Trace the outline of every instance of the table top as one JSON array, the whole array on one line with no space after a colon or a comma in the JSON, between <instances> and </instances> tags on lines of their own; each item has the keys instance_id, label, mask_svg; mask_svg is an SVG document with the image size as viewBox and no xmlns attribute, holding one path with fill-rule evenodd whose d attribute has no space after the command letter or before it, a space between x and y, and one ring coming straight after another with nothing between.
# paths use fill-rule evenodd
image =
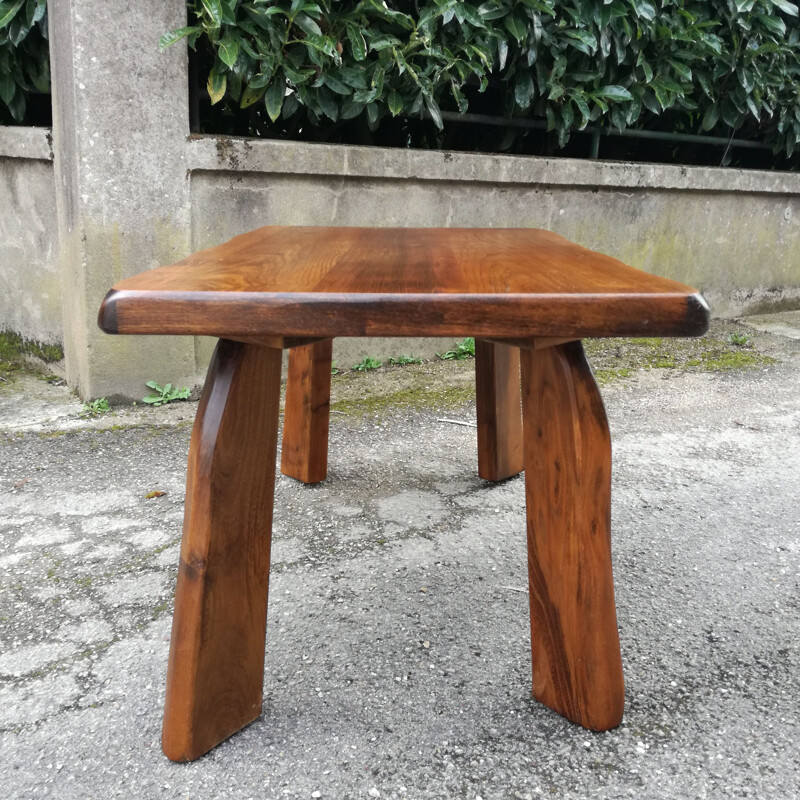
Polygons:
<instances>
[{"instance_id":1,"label":"table top","mask_svg":"<svg viewBox=\"0 0 800 800\"><path fill-rule=\"evenodd\" d=\"M264 227L236 237L220 246L200 251L173 265L160 267L121 281L105 297L98 322L105 332L127 334L190 334L237 338L265 336L472 336L516 338L637 335L682 336L701 335L708 327L708 309L702 297L690 287L634 269L615 259L577 245L554 233L537 229L476 229L301 227Z\"/></svg>"}]
</instances>

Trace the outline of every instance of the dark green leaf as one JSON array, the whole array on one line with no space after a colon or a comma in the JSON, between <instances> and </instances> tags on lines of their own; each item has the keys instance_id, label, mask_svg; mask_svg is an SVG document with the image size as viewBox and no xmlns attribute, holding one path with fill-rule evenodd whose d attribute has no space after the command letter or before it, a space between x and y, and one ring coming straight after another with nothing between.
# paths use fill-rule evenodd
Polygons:
<instances>
[{"instance_id":1,"label":"dark green leaf","mask_svg":"<svg viewBox=\"0 0 800 800\"><path fill-rule=\"evenodd\" d=\"M252 82L245 87L240 100L240 108L246 108L256 103L264 96L266 89L266 84L254 86Z\"/></svg>"},{"instance_id":2,"label":"dark green leaf","mask_svg":"<svg viewBox=\"0 0 800 800\"><path fill-rule=\"evenodd\" d=\"M655 6L648 0L632 0L633 5L635 10L638 15L648 21L652 21L655 17L657 12Z\"/></svg>"},{"instance_id":3,"label":"dark green leaf","mask_svg":"<svg viewBox=\"0 0 800 800\"><path fill-rule=\"evenodd\" d=\"M300 106L296 92L292 92L284 95L283 105L281 113L281 117L284 119L288 119L295 113L296 113Z\"/></svg>"},{"instance_id":4,"label":"dark green leaf","mask_svg":"<svg viewBox=\"0 0 800 800\"><path fill-rule=\"evenodd\" d=\"M381 35L370 40L369 45L370 50L378 51L393 47L402 45L402 42L397 37L390 35Z\"/></svg>"},{"instance_id":5,"label":"dark green leaf","mask_svg":"<svg viewBox=\"0 0 800 800\"><path fill-rule=\"evenodd\" d=\"M367 53L367 46L361 31L354 25L348 24L346 29L348 38L350 43L354 58L358 61L363 61Z\"/></svg>"},{"instance_id":6,"label":"dark green leaf","mask_svg":"<svg viewBox=\"0 0 800 800\"><path fill-rule=\"evenodd\" d=\"M323 113L334 122L338 119L339 109L338 104L334 96L326 87L321 86L316 94L316 98Z\"/></svg>"},{"instance_id":7,"label":"dark green leaf","mask_svg":"<svg viewBox=\"0 0 800 800\"><path fill-rule=\"evenodd\" d=\"M377 103L371 103L366 106L367 119L368 125L371 129L374 129L378 122L380 117L380 112Z\"/></svg>"},{"instance_id":8,"label":"dark green leaf","mask_svg":"<svg viewBox=\"0 0 800 800\"><path fill-rule=\"evenodd\" d=\"M526 70L522 70L517 76L515 83L514 94L516 104L522 109L528 108L534 95L534 85L530 71Z\"/></svg>"},{"instance_id":9,"label":"dark green leaf","mask_svg":"<svg viewBox=\"0 0 800 800\"><path fill-rule=\"evenodd\" d=\"M434 123L439 130L443 130L443 123L440 109L434 98L426 94L424 98L426 107Z\"/></svg>"},{"instance_id":10,"label":"dark green leaf","mask_svg":"<svg viewBox=\"0 0 800 800\"><path fill-rule=\"evenodd\" d=\"M581 115L581 123L578 130L583 130L589 122L591 113L588 104L583 96L580 93L576 92L571 95L572 99Z\"/></svg>"},{"instance_id":11,"label":"dark green leaf","mask_svg":"<svg viewBox=\"0 0 800 800\"><path fill-rule=\"evenodd\" d=\"M299 13L294 19L293 23L306 33L316 36L322 37L322 31L317 23L307 15L303 13Z\"/></svg>"},{"instance_id":12,"label":"dark green leaf","mask_svg":"<svg viewBox=\"0 0 800 800\"><path fill-rule=\"evenodd\" d=\"M388 98L388 106L390 111L393 116L396 116L402 112L404 105L402 96L396 91L390 91Z\"/></svg>"},{"instance_id":13,"label":"dark green leaf","mask_svg":"<svg viewBox=\"0 0 800 800\"><path fill-rule=\"evenodd\" d=\"M690 81L692 80L692 70L684 64L681 63L672 59L667 59L668 63L672 66L677 75L685 80Z\"/></svg>"},{"instance_id":14,"label":"dark green leaf","mask_svg":"<svg viewBox=\"0 0 800 800\"><path fill-rule=\"evenodd\" d=\"M527 30L524 24L514 15L509 15L505 18L504 23L505 27L518 42L521 42L525 37L527 33Z\"/></svg>"},{"instance_id":15,"label":"dark green leaf","mask_svg":"<svg viewBox=\"0 0 800 800\"><path fill-rule=\"evenodd\" d=\"M346 98L341 107L339 116L340 120L346 120L354 118L360 115L365 108L365 104L356 102L353 96Z\"/></svg>"},{"instance_id":16,"label":"dark green leaf","mask_svg":"<svg viewBox=\"0 0 800 800\"><path fill-rule=\"evenodd\" d=\"M316 75L315 70L309 68L297 70L291 67L288 61L283 63L283 69L286 76L293 85L298 86L307 83L310 79Z\"/></svg>"},{"instance_id":17,"label":"dark green leaf","mask_svg":"<svg viewBox=\"0 0 800 800\"><path fill-rule=\"evenodd\" d=\"M632 96L630 92L622 86L616 85L608 85L600 88L593 93L594 96L616 100L631 100Z\"/></svg>"},{"instance_id":18,"label":"dark green leaf","mask_svg":"<svg viewBox=\"0 0 800 800\"><path fill-rule=\"evenodd\" d=\"M790 2L787 0L772 0L772 3L785 13L797 17L798 15L798 6L794 3Z\"/></svg>"},{"instance_id":19,"label":"dark green leaf","mask_svg":"<svg viewBox=\"0 0 800 800\"><path fill-rule=\"evenodd\" d=\"M0 100L7 104L10 104L14 95L16 88L15 80L9 75L0 73Z\"/></svg>"},{"instance_id":20,"label":"dark green leaf","mask_svg":"<svg viewBox=\"0 0 800 800\"><path fill-rule=\"evenodd\" d=\"M478 12L483 20L489 21L505 17L508 13L508 7L494 0L492 0L483 4L478 8Z\"/></svg>"},{"instance_id":21,"label":"dark green leaf","mask_svg":"<svg viewBox=\"0 0 800 800\"><path fill-rule=\"evenodd\" d=\"M202 28L195 26L189 26L171 31L163 35L159 40L159 47L162 51L173 44L185 37L193 35L201 32Z\"/></svg>"},{"instance_id":22,"label":"dark green leaf","mask_svg":"<svg viewBox=\"0 0 800 800\"><path fill-rule=\"evenodd\" d=\"M24 4L24 0L12 0L9 2L4 2L0 3L0 30L9 25Z\"/></svg>"},{"instance_id":23,"label":"dark green leaf","mask_svg":"<svg viewBox=\"0 0 800 800\"><path fill-rule=\"evenodd\" d=\"M272 122L276 122L280 114L284 99L286 88L285 80L282 73L278 72L267 89L265 95L265 104L267 112Z\"/></svg>"},{"instance_id":24,"label":"dark green leaf","mask_svg":"<svg viewBox=\"0 0 800 800\"><path fill-rule=\"evenodd\" d=\"M782 18L770 16L763 14L756 14L756 18L771 32L779 36L784 36L786 32L786 25Z\"/></svg>"},{"instance_id":25,"label":"dark green leaf","mask_svg":"<svg viewBox=\"0 0 800 800\"><path fill-rule=\"evenodd\" d=\"M577 49L589 55L593 54L597 48L597 41L595 36L583 30L566 30L563 35L570 39L570 44Z\"/></svg>"},{"instance_id":26,"label":"dark green leaf","mask_svg":"<svg viewBox=\"0 0 800 800\"><path fill-rule=\"evenodd\" d=\"M215 27L219 27L222 23L223 10L220 0L201 0L202 8L205 14Z\"/></svg>"},{"instance_id":27,"label":"dark green leaf","mask_svg":"<svg viewBox=\"0 0 800 800\"><path fill-rule=\"evenodd\" d=\"M227 36L218 42L218 54L221 61L229 67L232 68L238 57L239 51L239 44L237 40L231 36Z\"/></svg>"},{"instance_id":28,"label":"dark green leaf","mask_svg":"<svg viewBox=\"0 0 800 800\"><path fill-rule=\"evenodd\" d=\"M330 73L325 73L323 77L324 84L334 92L341 95L348 95L352 94L352 89L336 76Z\"/></svg>"}]
</instances>

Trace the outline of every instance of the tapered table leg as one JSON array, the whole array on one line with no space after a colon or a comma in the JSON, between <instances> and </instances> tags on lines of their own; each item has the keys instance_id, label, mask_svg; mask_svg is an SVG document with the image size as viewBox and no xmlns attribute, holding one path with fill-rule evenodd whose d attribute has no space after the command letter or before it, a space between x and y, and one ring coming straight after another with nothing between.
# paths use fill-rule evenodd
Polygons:
<instances>
[{"instance_id":1,"label":"tapered table leg","mask_svg":"<svg viewBox=\"0 0 800 800\"><path fill-rule=\"evenodd\" d=\"M500 481L521 472L523 468L523 443L520 386L519 348L478 339L475 343L476 393L476 405L478 440L478 473L481 478L492 481Z\"/></svg>"},{"instance_id":2,"label":"tapered table leg","mask_svg":"<svg viewBox=\"0 0 800 800\"><path fill-rule=\"evenodd\" d=\"M257 717L261 711L271 532L282 354L281 350L221 340L215 350L194 425L189 452L185 514L169 661L162 747L169 759L180 761L195 759Z\"/></svg>"},{"instance_id":3,"label":"tapered table leg","mask_svg":"<svg viewBox=\"0 0 800 800\"><path fill-rule=\"evenodd\" d=\"M314 483L326 479L327 469L330 390L331 383L332 339L327 339L307 345L292 348L289 352L289 359L281 458L281 473L306 483Z\"/></svg>"},{"instance_id":4,"label":"tapered table leg","mask_svg":"<svg viewBox=\"0 0 800 800\"><path fill-rule=\"evenodd\" d=\"M532 638L533 694L544 704L588 729L607 730L621 723L624 701L624 688L615 609L610 542L610 498L611 452L609 432L603 402L579 341L539 350L521 351L530 601Z\"/></svg>"}]
</instances>

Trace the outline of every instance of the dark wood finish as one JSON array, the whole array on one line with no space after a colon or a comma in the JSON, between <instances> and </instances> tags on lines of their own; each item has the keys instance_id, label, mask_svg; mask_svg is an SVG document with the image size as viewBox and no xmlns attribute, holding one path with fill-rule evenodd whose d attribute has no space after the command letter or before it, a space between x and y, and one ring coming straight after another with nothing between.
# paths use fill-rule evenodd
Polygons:
<instances>
[{"instance_id":1,"label":"dark wood finish","mask_svg":"<svg viewBox=\"0 0 800 800\"><path fill-rule=\"evenodd\" d=\"M451 229L267 227L236 237L224 245L200 252L176 264L159 268L121 281L108 293L100 313L100 326L109 333L144 334L196 334L236 338L273 335L290 337L389 336L567 337L634 335L699 335L707 329L708 310L703 299L687 286L633 269L612 258L571 243L557 234L537 229Z\"/></svg>"},{"instance_id":2,"label":"dark wood finish","mask_svg":"<svg viewBox=\"0 0 800 800\"><path fill-rule=\"evenodd\" d=\"M189 454L185 514L168 671L162 746L166 756L175 761L193 760L260 715L261 710L271 531L282 354L281 350L221 340L215 350L194 425Z\"/></svg>"},{"instance_id":3,"label":"dark wood finish","mask_svg":"<svg viewBox=\"0 0 800 800\"><path fill-rule=\"evenodd\" d=\"M503 480L523 471L523 443L520 390L520 365L519 348L475 339L476 405L478 445L478 473L481 478L491 481Z\"/></svg>"},{"instance_id":4,"label":"dark wood finish","mask_svg":"<svg viewBox=\"0 0 800 800\"><path fill-rule=\"evenodd\" d=\"M281 473L308 484L324 480L327 474L327 462L332 353L332 339L326 339L313 344L296 347L290 351L285 407L281 457Z\"/></svg>"},{"instance_id":5,"label":"dark wood finish","mask_svg":"<svg viewBox=\"0 0 800 800\"><path fill-rule=\"evenodd\" d=\"M281 459L281 473L308 484L325 480L327 473L327 462L332 349L332 340L322 340L315 344L294 347L289 357ZM478 472L480 477L492 481L504 480L522 471L522 432L518 349L510 346L476 340L476 404L478 424Z\"/></svg>"},{"instance_id":6,"label":"dark wood finish","mask_svg":"<svg viewBox=\"0 0 800 800\"><path fill-rule=\"evenodd\" d=\"M210 368L191 439L184 528L168 675L162 747L172 760L193 760L259 715L261 707L269 563L282 348L292 348L284 437L283 471L309 483L326 475L331 338L337 336L475 336L480 475L496 481L525 468L534 695L542 702L588 729L605 730L621 722L624 692L614 599L610 543L610 439L603 403L578 339L587 336L649 336L700 335L707 329L709 313L704 301L692 288L639 271L542 230L306 228L264 227L171 265L121 281L109 292L100 310L99 325L108 333L213 335L221 338ZM519 453L520 393L516 360L522 367L522 460Z\"/></svg>"},{"instance_id":7,"label":"dark wood finish","mask_svg":"<svg viewBox=\"0 0 800 800\"><path fill-rule=\"evenodd\" d=\"M579 341L546 349L521 351L530 602L532 639L533 693L544 704L588 729L607 730L621 723L624 703L624 686L615 611L610 541L611 445L604 405Z\"/></svg>"}]
</instances>

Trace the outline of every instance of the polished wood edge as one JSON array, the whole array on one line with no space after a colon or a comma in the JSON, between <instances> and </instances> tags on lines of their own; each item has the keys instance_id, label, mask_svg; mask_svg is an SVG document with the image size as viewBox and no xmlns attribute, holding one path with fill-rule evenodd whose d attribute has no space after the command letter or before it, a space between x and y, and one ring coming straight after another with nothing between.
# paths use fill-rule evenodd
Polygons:
<instances>
[{"instance_id":1,"label":"polished wood edge","mask_svg":"<svg viewBox=\"0 0 800 800\"><path fill-rule=\"evenodd\" d=\"M704 334L708 331L710 323L710 309L704 297L698 292L691 295L687 298L686 323L688 331L686 336L700 336Z\"/></svg>"},{"instance_id":2,"label":"polished wood edge","mask_svg":"<svg viewBox=\"0 0 800 800\"><path fill-rule=\"evenodd\" d=\"M109 333L164 335L208 335L233 339L262 339L273 336L291 338L327 338L339 336L432 336L469 335L500 338L559 338L571 340L589 337L630 336L699 336L708 329L709 309L700 294L669 293L547 294L392 294L193 292L111 290L101 306L100 328Z\"/></svg>"},{"instance_id":3,"label":"polished wood edge","mask_svg":"<svg viewBox=\"0 0 800 800\"><path fill-rule=\"evenodd\" d=\"M101 304L98 315L98 325L105 333L114 334L119 333L118 327L116 297L118 292L112 289L105 296Z\"/></svg>"}]
</instances>

